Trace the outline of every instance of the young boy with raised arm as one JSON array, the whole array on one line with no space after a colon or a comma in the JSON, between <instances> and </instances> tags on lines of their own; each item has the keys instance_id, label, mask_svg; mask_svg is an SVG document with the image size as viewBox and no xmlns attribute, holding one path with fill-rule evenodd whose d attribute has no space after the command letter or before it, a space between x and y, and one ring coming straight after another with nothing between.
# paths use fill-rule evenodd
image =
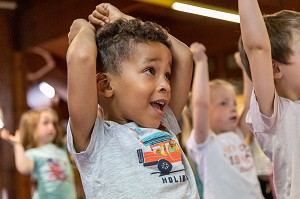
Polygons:
<instances>
[{"instance_id":1,"label":"young boy with raised arm","mask_svg":"<svg viewBox=\"0 0 300 199\"><path fill-rule=\"evenodd\" d=\"M70 28L69 39L70 45L67 53L68 71L68 102L70 117L68 131L68 146L75 159L76 164L80 172L84 188L87 198L199 198L194 177L187 159L181 149L176 136L180 131L177 121L186 102L190 86L192 73L192 55L188 47L170 35L160 26L151 22L144 22L122 13L115 7L106 2L97 6L89 18L90 23L82 19L75 20Z\"/></svg>"},{"instance_id":2,"label":"young boy with raised arm","mask_svg":"<svg viewBox=\"0 0 300 199\"><path fill-rule=\"evenodd\" d=\"M236 98L236 92L234 86L227 81L220 79L209 80L207 56L205 52L206 48L201 43L195 42L190 47L194 55L195 69L192 90L192 107L193 129L187 142L187 146L190 157L196 162L198 172L203 182L204 191L203 195L205 199L263 199L252 156L249 147L244 143L244 137L250 132L244 120L245 113L248 109L248 101L251 91L251 83L244 74L244 97L245 105L244 112L238 118Z\"/></svg>"}]
</instances>

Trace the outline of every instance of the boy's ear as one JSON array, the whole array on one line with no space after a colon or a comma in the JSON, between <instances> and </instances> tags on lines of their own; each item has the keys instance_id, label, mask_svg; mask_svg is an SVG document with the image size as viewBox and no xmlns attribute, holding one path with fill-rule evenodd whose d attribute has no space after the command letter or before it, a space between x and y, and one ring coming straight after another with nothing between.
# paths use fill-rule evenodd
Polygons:
<instances>
[{"instance_id":1,"label":"boy's ear","mask_svg":"<svg viewBox=\"0 0 300 199\"><path fill-rule=\"evenodd\" d=\"M105 97L111 97L113 94L113 90L110 84L110 80L111 80L108 74L106 73L98 73L96 77L97 79L97 92Z\"/></svg>"},{"instance_id":2,"label":"boy's ear","mask_svg":"<svg viewBox=\"0 0 300 199\"><path fill-rule=\"evenodd\" d=\"M282 66L276 61L272 60L273 74L274 79L281 79L282 77L282 72L280 68Z\"/></svg>"}]
</instances>

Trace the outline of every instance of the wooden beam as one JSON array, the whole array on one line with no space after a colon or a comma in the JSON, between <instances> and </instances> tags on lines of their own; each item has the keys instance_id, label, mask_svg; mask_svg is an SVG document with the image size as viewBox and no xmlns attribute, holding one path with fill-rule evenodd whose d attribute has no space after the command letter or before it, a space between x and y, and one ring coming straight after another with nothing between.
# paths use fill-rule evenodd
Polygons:
<instances>
[{"instance_id":1,"label":"wooden beam","mask_svg":"<svg viewBox=\"0 0 300 199\"><path fill-rule=\"evenodd\" d=\"M19 50L23 50L29 47L35 46L42 43L68 33L70 25L71 25L73 20L77 18L83 18L87 19L88 15L95 7L99 2L91 0L87 1L77 0L66 0L62 1L58 0L42 0L44 1L36 0L27 0L22 3L19 7L18 12L18 19L16 22L18 25L17 29L19 36Z\"/></svg>"},{"instance_id":2,"label":"wooden beam","mask_svg":"<svg viewBox=\"0 0 300 199\"><path fill-rule=\"evenodd\" d=\"M0 27L6 27L1 30L0 39L0 50L1 54L0 59L0 105L3 112L3 118L6 128L12 132L17 128L17 123L24 106L26 103L24 96L25 91L24 88L25 84L22 80L22 66L20 69L20 62L16 62L16 56L14 48L14 24L10 22L14 20L15 12L7 10L5 11L0 11ZM26 188L24 185L20 186L19 175L15 167L13 149L11 145L1 140L0 143L0 155L2 164L0 164L0 192L4 191L8 198L23 198L25 199L30 197L30 189ZM18 191L14 188L18 186ZM2 192L0 196L2 198ZM18 76L15 72L19 74Z\"/></svg>"}]
</instances>

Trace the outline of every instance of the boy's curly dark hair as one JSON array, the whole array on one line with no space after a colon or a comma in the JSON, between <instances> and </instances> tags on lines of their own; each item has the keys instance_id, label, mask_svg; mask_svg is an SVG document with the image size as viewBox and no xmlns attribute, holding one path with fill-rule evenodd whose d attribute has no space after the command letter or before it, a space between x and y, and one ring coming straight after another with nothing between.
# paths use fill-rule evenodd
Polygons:
<instances>
[{"instance_id":1,"label":"boy's curly dark hair","mask_svg":"<svg viewBox=\"0 0 300 199\"><path fill-rule=\"evenodd\" d=\"M96 37L97 47L98 51L97 58L97 72L109 72L118 76L121 72L120 64L125 60L127 60L134 52L136 44L142 43L159 42L165 45L170 48L171 44L168 39L168 35L166 30L165 30L159 25L153 22L147 21L144 22L139 19L128 20L124 19L120 19L112 23L107 24L101 28L97 30Z\"/></svg>"},{"instance_id":2,"label":"boy's curly dark hair","mask_svg":"<svg viewBox=\"0 0 300 199\"><path fill-rule=\"evenodd\" d=\"M295 11L287 10L283 10L273 14L263 16L266 26L270 40L271 45L272 59L281 63L286 64L290 64L290 57L293 53L292 48L291 50L291 45L296 34L300 34L300 13ZM244 49L242 39L240 36L239 43L239 49L241 57L241 60L244 66L248 76L252 79L250 70L249 61Z\"/></svg>"}]
</instances>

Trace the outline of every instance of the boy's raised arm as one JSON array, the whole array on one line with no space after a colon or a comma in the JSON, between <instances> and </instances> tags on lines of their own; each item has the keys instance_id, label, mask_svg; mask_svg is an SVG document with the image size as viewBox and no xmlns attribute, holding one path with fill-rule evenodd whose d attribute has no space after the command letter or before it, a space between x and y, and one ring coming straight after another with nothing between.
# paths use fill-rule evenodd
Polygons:
<instances>
[{"instance_id":1,"label":"boy's raised arm","mask_svg":"<svg viewBox=\"0 0 300 199\"><path fill-rule=\"evenodd\" d=\"M95 28L90 23L83 19L78 19L73 22L68 35L69 39L69 46L67 54L68 76L68 105L70 117L70 125L74 141L75 150L80 151L85 150L88 145L90 139L91 131L97 115L97 109L98 103L97 99L96 76L96 66L97 50L95 38Z\"/></svg>"},{"instance_id":2,"label":"boy's raised arm","mask_svg":"<svg viewBox=\"0 0 300 199\"><path fill-rule=\"evenodd\" d=\"M169 103L169 106L178 120L179 116L180 117L183 109L186 104L188 98L188 94L190 90L191 83L192 77L193 63L192 54L188 46L181 42L171 35L169 33L169 38L172 44L171 49L172 57L173 59L171 79L171 99Z\"/></svg>"},{"instance_id":3,"label":"boy's raised arm","mask_svg":"<svg viewBox=\"0 0 300 199\"><path fill-rule=\"evenodd\" d=\"M209 129L209 106L210 102L209 81L208 64L207 60L207 56L205 53L205 48L202 44L198 43L193 43L190 47L193 54L195 66L194 76L192 90L192 108L193 128L195 133L194 136L196 143L203 143L206 139L208 135Z\"/></svg>"},{"instance_id":4,"label":"boy's raised arm","mask_svg":"<svg viewBox=\"0 0 300 199\"><path fill-rule=\"evenodd\" d=\"M249 60L252 75L252 79L255 93L260 109L263 114L267 116L271 116L273 112L273 102L275 91L272 66L271 47L267 31L257 0L239 0L239 5L240 23L242 38L245 50Z\"/></svg>"},{"instance_id":5,"label":"boy's raised arm","mask_svg":"<svg viewBox=\"0 0 300 199\"><path fill-rule=\"evenodd\" d=\"M82 19L78 19L73 22L68 35L70 44L67 55L68 71L68 104L70 116L70 123L74 141L75 149L80 151L85 150L89 143L92 129L97 115L98 105L97 83L96 78L96 69L97 49L95 37L95 29L103 26L107 23L113 22L119 18L133 19L133 17L126 15L109 3L102 3L97 5L94 11L89 16L89 22Z\"/></svg>"}]
</instances>

